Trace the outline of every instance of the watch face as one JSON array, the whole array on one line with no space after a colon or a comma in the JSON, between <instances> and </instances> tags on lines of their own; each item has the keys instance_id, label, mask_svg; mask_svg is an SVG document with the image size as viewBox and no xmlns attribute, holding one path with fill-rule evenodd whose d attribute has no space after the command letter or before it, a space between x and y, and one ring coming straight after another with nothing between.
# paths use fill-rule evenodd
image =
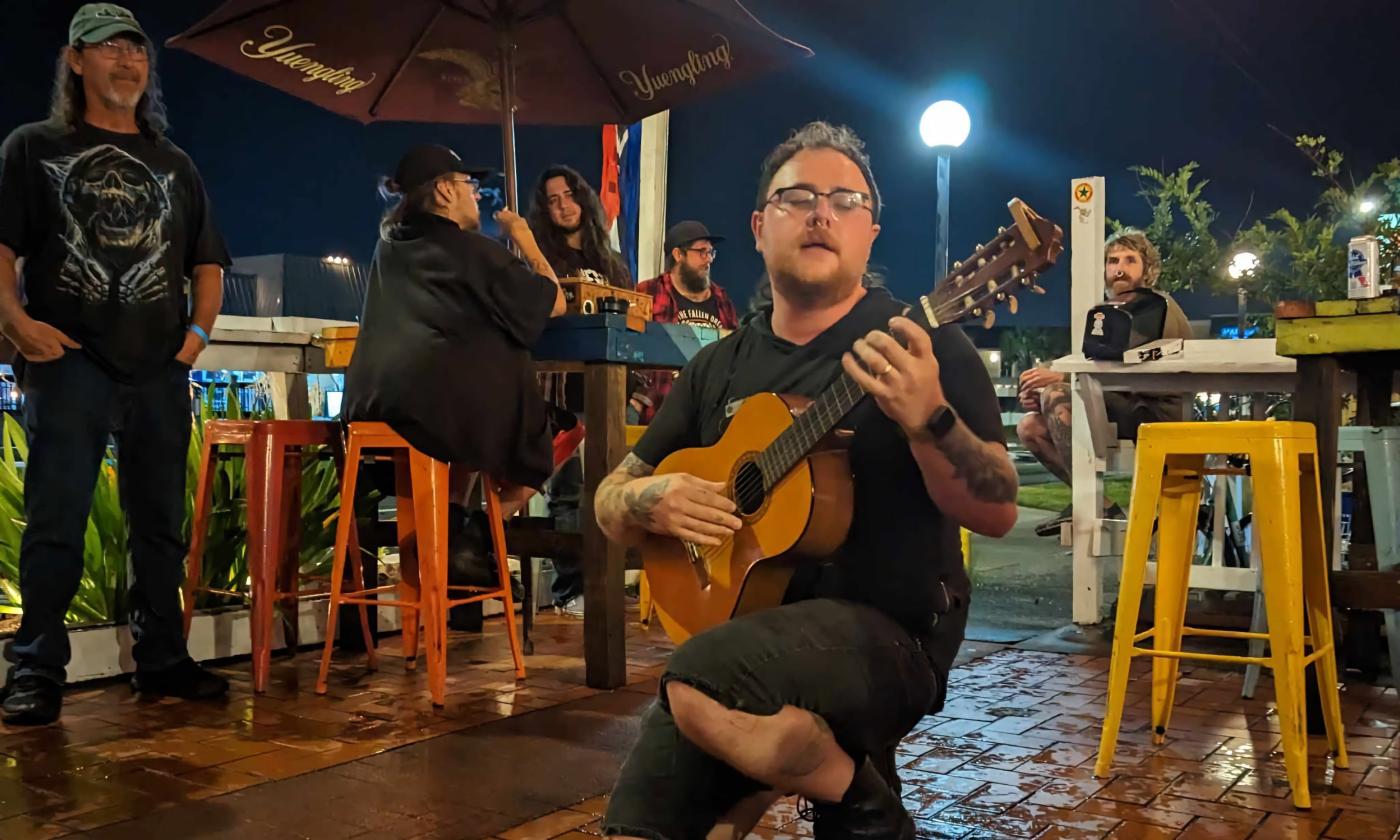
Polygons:
<instances>
[{"instance_id":1,"label":"watch face","mask_svg":"<svg viewBox=\"0 0 1400 840\"><path fill-rule=\"evenodd\" d=\"M940 437L948 432L956 421L956 415L951 406L945 404L935 411L934 416L929 419L928 428L936 437Z\"/></svg>"}]
</instances>

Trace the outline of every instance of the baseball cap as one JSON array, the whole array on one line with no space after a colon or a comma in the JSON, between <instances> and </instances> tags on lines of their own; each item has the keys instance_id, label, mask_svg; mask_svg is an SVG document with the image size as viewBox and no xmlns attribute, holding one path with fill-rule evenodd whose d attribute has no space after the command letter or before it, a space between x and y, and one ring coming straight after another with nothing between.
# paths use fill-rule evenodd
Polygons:
<instances>
[{"instance_id":1,"label":"baseball cap","mask_svg":"<svg viewBox=\"0 0 1400 840\"><path fill-rule=\"evenodd\" d=\"M395 171L393 188L399 193L408 193L449 173L463 173L480 180L495 174L493 169L466 165L456 153L445 146L434 144L425 144L411 148L401 159Z\"/></svg>"},{"instance_id":2,"label":"baseball cap","mask_svg":"<svg viewBox=\"0 0 1400 840\"><path fill-rule=\"evenodd\" d=\"M705 225L699 221L689 220L684 220L670 227L665 236L664 247L667 255L675 248L682 248L698 240L704 239L716 244L724 241L724 237L710 234Z\"/></svg>"},{"instance_id":3,"label":"baseball cap","mask_svg":"<svg viewBox=\"0 0 1400 840\"><path fill-rule=\"evenodd\" d=\"M150 38L141 27L130 10L117 5L108 3L90 3L79 8L70 21L68 44L87 44L100 42L120 34L133 34L150 44Z\"/></svg>"}]
</instances>

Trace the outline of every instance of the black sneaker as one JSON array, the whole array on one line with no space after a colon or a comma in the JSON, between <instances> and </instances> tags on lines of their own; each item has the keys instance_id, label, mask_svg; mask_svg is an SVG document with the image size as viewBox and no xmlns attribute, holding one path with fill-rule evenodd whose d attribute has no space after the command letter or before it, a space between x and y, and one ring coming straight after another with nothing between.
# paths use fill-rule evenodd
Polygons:
<instances>
[{"instance_id":1,"label":"black sneaker","mask_svg":"<svg viewBox=\"0 0 1400 840\"><path fill-rule=\"evenodd\" d=\"M156 671L138 669L131 679L132 689L138 693L159 696L167 696L193 700L212 699L226 695L230 683L224 678L203 668L192 659L188 658L172 666Z\"/></svg>"},{"instance_id":2,"label":"black sneaker","mask_svg":"<svg viewBox=\"0 0 1400 840\"><path fill-rule=\"evenodd\" d=\"M41 726L55 722L60 717L63 699L62 685L39 675L26 675L15 677L12 667L3 694L3 702L0 706L3 710L3 723L15 726Z\"/></svg>"},{"instance_id":3,"label":"black sneaker","mask_svg":"<svg viewBox=\"0 0 1400 840\"><path fill-rule=\"evenodd\" d=\"M453 504L449 516L449 532L448 585L453 586L467 586L493 589L499 586L498 570L489 532L489 521L484 511L479 509L468 511ZM517 603L523 599L523 588L517 577L511 574L512 597Z\"/></svg>"},{"instance_id":4,"label":"black sneaker","mask_svg":"<svg viewBox=\"0 0 1400 840\"><path fill-rule=\"evenodd\" d=\"M903 806L899 797L878 771L868 756L857 769L850 787L840 803L814 803L812 810L813 831L816 838L845 838L852 840L914 840L916 834L914 821Z\"/></svg>"}]
</instances>

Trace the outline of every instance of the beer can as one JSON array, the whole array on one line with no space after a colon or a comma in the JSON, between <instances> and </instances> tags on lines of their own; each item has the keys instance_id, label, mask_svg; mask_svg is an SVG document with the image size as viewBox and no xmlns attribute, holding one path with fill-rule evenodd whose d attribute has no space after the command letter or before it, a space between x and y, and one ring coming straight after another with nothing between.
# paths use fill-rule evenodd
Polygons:
<instances>
[{"instance_id":1,"label":"beer can","mask_svg":"<svg viewBox=\"0 0 1400 840\"><path fill-rule=\"evenodd\" d=\"M1373 235L1353 237L1349 242L1347 263L1348 299L1364 299L1375 298L1380 295L1380 275L1379 264L1380 260L1379 239Z\"/></svg>"}]
</instances>

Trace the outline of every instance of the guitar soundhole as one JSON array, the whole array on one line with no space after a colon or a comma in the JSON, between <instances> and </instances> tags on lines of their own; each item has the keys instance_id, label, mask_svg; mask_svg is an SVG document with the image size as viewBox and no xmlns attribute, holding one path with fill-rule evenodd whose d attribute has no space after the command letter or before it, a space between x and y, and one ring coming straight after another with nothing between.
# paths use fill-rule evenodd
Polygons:
<instances>
[{"instance_id":1,"label":"guitar soundhole","mask_svg":"<svg viewBox=\"0 0 1400 840\"><path fill-rule=\"evenodd\" d=\"M758 512L763 505L765 494L763 475L757 463L750 461L740 466L734 481L734 499L741 516L749 516Z\"/></svg>"}]
</instances>

